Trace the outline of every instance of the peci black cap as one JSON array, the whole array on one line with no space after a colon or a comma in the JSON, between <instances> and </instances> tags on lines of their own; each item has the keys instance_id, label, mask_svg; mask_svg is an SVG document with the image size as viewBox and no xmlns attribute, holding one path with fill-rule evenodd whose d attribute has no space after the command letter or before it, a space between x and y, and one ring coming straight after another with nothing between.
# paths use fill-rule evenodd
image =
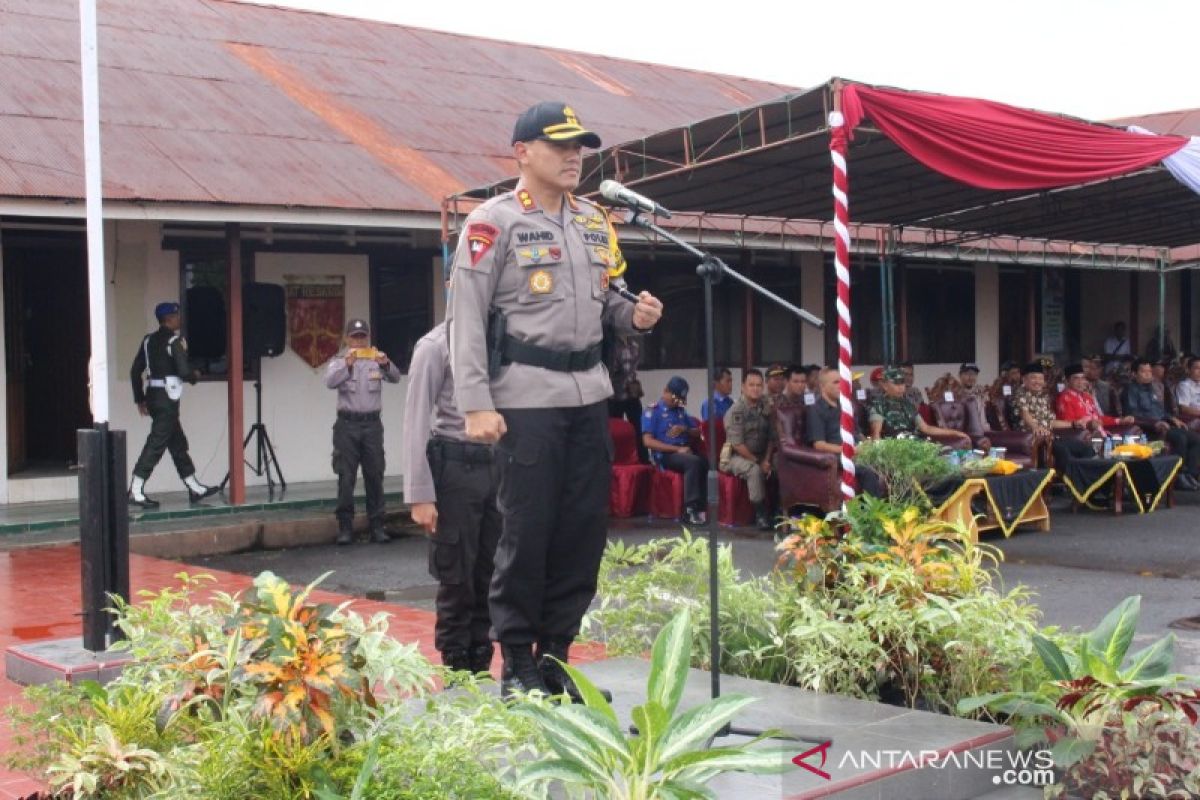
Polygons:
<instances>
[{"instance_id":1,"label":"peci black cap","mask_svg":"<svg viewBox=\"0 0 1200 800\"><path fill-rule=\"evenodd\" d=\"M1045 374L1045 369L1044 364L1040 361L1034 361L1025 365L1022 369L1022 375L1035 374Z\"/></svg>"},{"instance_id":2,"label":"peci black cap","mask_svg":"<svg viewBox=\"0 0 1200 800\"><path fill-rule=\"evenodd\" d=\"M521 114L514 128L512 144L537 140L560 141L579 140L584 146L596 149L601 147L600 137L582 126L574 110L567 104L555 101L546 101L534 105Z\"/></svg>"}]
</instances>

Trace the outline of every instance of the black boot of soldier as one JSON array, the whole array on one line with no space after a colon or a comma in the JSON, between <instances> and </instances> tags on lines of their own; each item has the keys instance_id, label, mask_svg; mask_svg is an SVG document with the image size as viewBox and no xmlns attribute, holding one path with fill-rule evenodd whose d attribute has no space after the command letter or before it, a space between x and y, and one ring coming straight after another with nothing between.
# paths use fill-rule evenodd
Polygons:
<instances>
[{"instance_id":1,"label":"black boot of soldier","mask_svg":"<svg viewBox=\"0 0 1200 800\"><path fill-rule=\"evenodd\" d=\"M456 648L441 651L441 658L443 665L449 669L457 671L473 671L470 666L469 651L465 648Z\"/></svg>"},{"instance_id":2,"label":"black boot of soldier","mask_svg":"<svg viewBox=\"0 0 1200 800\"><path fill-rule=\"evenodd\" d=\"M335 541L336 545L341 546L350 545L354 543L355 539L354 532L351 527L340 527L338 535Z\"/></svg>"},{"instance_id":3,"label":"black boot of soldier","mask_svg":"<svg viewBox=\"0 0 1200 800\"><path fill-rule=\"evenodd\" d=\"M468 651L468 661L470 671L475 674L489 672L493 658L494 646L489 642L487 643L472 645Z\"/></svg>"},{"instance_id":4,"label":"black boot of soldier","mask_svg":"<svg viewBox=\"0 0 1200 800\"><path fill-rule=\"evenodd\" d=\"M756 524L759 530L764 531L771 531L774 527L764 502L754 504L754 509Z\"/></svg>"},{"instance_id":5,"label":"black boot of soldier","mask_svg":"<svg viewBox=\"0 0 1200 800\"><path fill-rule=\"evenodd\" d=\"M559 662L568 663L570 641L561 639L551 639L540 642L538 648L538 665L543 681L552 695L566 694L573 703L580 704L584 702L581 693L573 680ZM605 700L611 703L612 693L605 689L599 689Z\"/></svg>"},{"instance_id":6,"label":"black boot of soldier","mask_svg":"<svg viewBox=\"0 0 1200 800\"><path fill-rule=\"evenodd\" d=\"M507 699L516 692L526 693L534 691L550 694L543 680L533 653L533 644L509 644L501 643L501 650L503 661L501 680L501 699Z\"/></svg>"}]
</instances>

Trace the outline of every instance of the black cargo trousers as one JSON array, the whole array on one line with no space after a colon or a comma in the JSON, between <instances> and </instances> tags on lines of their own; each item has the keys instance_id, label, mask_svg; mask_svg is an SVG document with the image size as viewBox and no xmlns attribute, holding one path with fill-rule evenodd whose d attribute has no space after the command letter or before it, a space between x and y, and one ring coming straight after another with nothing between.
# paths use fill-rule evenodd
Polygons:
<instances>
[{"instance_id":1,"label":"black cargo trousers","mask_svg":"<svg viewBox=\"0 0 1200 800\"><path fill-rule=\"evenodd\" d=\"M426 452L436 492L438 516L436 531L431 537L429 552L429 572L439 583L436 599L435 647L442 653L490 644L489 588L492 581L496 548L501 535L502 521L497 505L499 468L490 446L432 437L428 442Z\"/></svg>"},{"instance_id":2,"label":"black cargo trousers","mask_svg":"<svg viewBox=\"0 0 1200 800\"><path fill-rule=\"evenodd\" d=\"M504 644L521 645L550 640L573 640L596 590L598 570L606 542L612 456L606 400L586 406L542 409L499 409L508 427L495 452L500 462L499 508L503 516L503 529L496 554L490 601L494 638Z\"/></svg>"},{"instance_id":3,"label":"black cargo trousers","mask_svg":"<svg viewBox=\"0 0 1200 800\"><path fill-rule=\"evenodd\" d=\"M150 432L133 470L133 476L148 480L165 451L169 451L179 476L184 479L194 474L196 470L189 454L189 444L180 424L180 401L168 398L165 388L151 387L146 390L146 401L147 411L152 420Z\"/></svg>"},{"instance_id":4,"label":"black cargo trousers","mask_svg":"<svg viewBox=\"0 0 1200 800\"><path fill-rule=\"evenodd\" d=\"M333 430L332 468L338 477L338 495L335 513L340 530L350 530L353 524L354 512L354 493L358 471L361 465L366 497L366 508L372 529L382 529L384 518L383 479L385 470L384 431L379 412L359 413L339 411Z\"/></svg>"}]
</instances>

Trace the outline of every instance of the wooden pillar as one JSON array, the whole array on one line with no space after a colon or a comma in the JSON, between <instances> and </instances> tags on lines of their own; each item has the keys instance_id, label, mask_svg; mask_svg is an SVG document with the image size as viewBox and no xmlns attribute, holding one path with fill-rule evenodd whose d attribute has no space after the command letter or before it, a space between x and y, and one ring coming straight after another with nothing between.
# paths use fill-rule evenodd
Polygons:
<instances>
[{"instance_id":1,"label":"wooden pillar","mask_svg":"<svg viewBox=\"0 0 1200 800\"><path fill-rule=\"evenodd\" d=\"M228 304L227 324L228 362L228 438L229 478L227 494L230 505L241 505L246 503L245 466L243 454L244 409L243 378L244 374L243 341L243 290L242 251L239 223L227 223L226 228Z\"/></svg>"}]
</instances>

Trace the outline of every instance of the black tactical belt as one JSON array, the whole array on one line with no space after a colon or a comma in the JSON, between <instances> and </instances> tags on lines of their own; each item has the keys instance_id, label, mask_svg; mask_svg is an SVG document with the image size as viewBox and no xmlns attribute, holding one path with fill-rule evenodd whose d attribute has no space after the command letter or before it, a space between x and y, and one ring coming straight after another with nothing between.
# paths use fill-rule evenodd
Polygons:
<instances>
[{"instance_id":1,"label":"black tactical belt","mask_svg":"<svg viewBox=\"0 0 1200 800\"><path fill-rule=\"evenodd\" d=\"M460 442L444 438L434 437L429 440L427 448L430 452L436 452L441 458L469 463L491 463L493 459L493 450L490 445L468 442Z\"/></svg>"},{"instance_id":2,"label":"black tactical belt","mask_svg":"<svg viewBox=\"0 0 1200 800\"><path fill-rule=\"evenodd\" d=\"M338 418L343 420L364 422L369 421L375 421L380 419L380 412L354 412L339 410L337 413Z\"/></svg>"},{"instance_id":3,"label":"black tactical belt","mask_svg":"<svg viewBox=\"0 0 1200 800\"><path fill-rule=\"evenodd\" d=\"M601 359L602 342L598 342L585 350L573 351L560 351L529 344L506 334L503 344L503 364L519 363L562 372L587 371L599 364Z\"/></svg>"}]
</instances>

